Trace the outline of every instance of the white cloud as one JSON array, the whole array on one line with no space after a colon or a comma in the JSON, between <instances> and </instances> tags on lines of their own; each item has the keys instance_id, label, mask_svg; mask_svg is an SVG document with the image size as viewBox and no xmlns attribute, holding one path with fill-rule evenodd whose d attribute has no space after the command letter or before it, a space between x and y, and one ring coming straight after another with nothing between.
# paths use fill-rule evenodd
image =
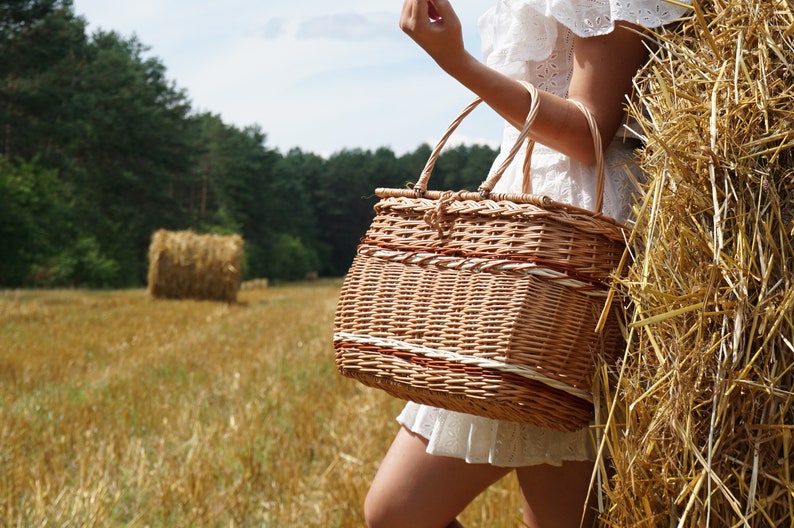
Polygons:
<instances>
[{"instance_id":1,"label":"white cloud","mask_svg":"<svg viewBox=\"0 0 794 528\"><path fill-rule=\"evenodd\" d=\"M366 14L351 12L328 14L309 18L300 22L295 36L299 39L333 39L349 41L370 41L382 38L390 38L394 36L396 26L390 13L372 13Z\"/></svg>"},{"instance_id":2,"label":"white cloud","mask_svg":"<svg viewBox=\"0 0 794 528\"><path fill-rule=\"evenodd\" d=\"M267 40L273 40L283 35L285 30L285 24L286 20L283 18L272 18L265 23L259 33L261 37L265 38Z\"/></svg>"}]
</instances>

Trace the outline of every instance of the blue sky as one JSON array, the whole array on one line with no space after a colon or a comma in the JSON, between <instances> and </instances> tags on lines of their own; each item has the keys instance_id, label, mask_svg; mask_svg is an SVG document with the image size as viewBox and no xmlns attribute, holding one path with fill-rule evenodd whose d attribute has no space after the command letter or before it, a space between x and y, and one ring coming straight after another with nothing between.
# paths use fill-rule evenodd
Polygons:
<instances>
[{"instance_id":1,"label":"blue sky","mask_svg":"<svg viewBox=\"0 0 794 528\"><path fill-rule=\"evenodd\" d=\"M348 148L374 149L385 145L399 154L413 150L423 142L434 142L454 117L474 96L447 76L397 27L402 1L324 0L112 0L74 0L74 11L88 20L90 33L98 29L114 30L127 37L134 35L166 66L169 78L188 93L194 109L219 114L225 122L241 127L258 124L267 135L267 145L285 152L293 147L324 155ZM484 106L467 119L452 142L486 142L495 146L502 130L501 120ZM490 5L490 1L456 0L454 4L464 26L466 46L476 57L481 56L476 20Z\"/></svg>"}]
</instances>

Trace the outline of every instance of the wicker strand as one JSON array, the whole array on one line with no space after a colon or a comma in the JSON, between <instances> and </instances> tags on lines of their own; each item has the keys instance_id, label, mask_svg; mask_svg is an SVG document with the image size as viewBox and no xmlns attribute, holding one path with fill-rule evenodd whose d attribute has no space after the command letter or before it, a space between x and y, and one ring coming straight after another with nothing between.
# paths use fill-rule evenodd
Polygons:
<instances>
[{"instance_id":1,"label":"wicker strand","mask_svg":"<svg viewBox=\"0 0 794 528\"><path fill-rule=\"evenodd\" d=\"M444 232L444 225L445 219L449 216L447 210L449 205L459 199L459 193L455 193L451 191L446 191L436 202L435 207L424 214L424 219L427 224L438 233L439 238L443 238Z\"/></svg>"},{"instance_id":2,"label":"wicker strand","mask_svg":"<svg viewBox=\"0 0 794 528\"><path fill-rule=\"evenodd\" d=\"M520 262L509 259L479 258L467 256L446 256L430 252L411 252L385 249L375 246L363 245L359 247L358 253L389 261L422 266L433 266L443 269L476 272L509 272L530 275L546 280L553 281L589 296L596 297L607 297L607 287L599 283L578 280L567 273L531 262Z\"/></svg>"},{"instance_id":3,"label":"wicker strand","mask_svg":"<svg viewBox=\"0 0 794 528\"><path fill-rule=\"evenodd\" d=\"M495 179L488 177L479 191L427 191L428 181L439 152L457 124L480 102L471 103L444 134L414 189L377 189L376 215L361 243L341 291L335 318L336 363L340 373L400 398L455 411L570 431L585 427L593 420L594 406L589 392L597 358L614 361L623 343L617 310L603 308L609 281L625 250L625 226L600 213L603 199L603 154L596 124L583 105L576 104L586 116L593 137L599 178L596 212L535 195L490 192L507 165L496 168ZM538 99L536 94L522 134L526 137L537 110ZM507 157L514 157L523 144L523 137ZM600 314L605 319L595 332Z\"/></svg>"},{"instance_id":4,"label":"wicker strand","mask_svg":"<svg viewBox=\"0 0 794 528\"><path fill-rule=\"evenodd\" d=\"M525 161L522 167L523 171L523 180L522 191L526 190L526 194L531 193L530 157L533 150L535 142L529 137L529 133L537 117L539 110L539 98L537 88L530 83L524 81L520 81L529 92L531 99L531 105L526 118L525 123L519 135L510 151L501 164L492 175L483 182L478 189L481 194L488 195L506 171L515 158L523 143L527 140L527 147Z\"/></svg>"},{"instance_id":5,"label":"wicker strand","mask_svg":"<svg viewBox=\"0 0 794 528\"><path fill-rule=\"evenodd\" d=\"M527 117L516 142L502 165L493 174L480 185L479 190L481 194L486 195L490 192L515 157L519 149L526 139L538 113L539 100L536 88L531 83L521 82L529 92L531 97L531 105ZM478 97L463 110L453 121L446 130L432 152L418 180L413 189L416 196L422 196L426 193L430 177L440 154L447 141L463 120L481 103L482 99ZM531 153L534 142L530 141L527 148L527 156ZM528 171L529 165L525 163L525 181L529 176Z\"/></svg>"},{"instance_id":6,"label":"wicker strand","mask_svg":"<svg viewBox=\"0 0 794 528\"><path fill-rule=\"evenodd\" d=\"M523 173L522 194L531 194L532 190L530 169L531 161L531 155L534 149L535 142L530 136L530 131L539 112L539 98L537 88L529 82L520 81L530 94L530 107L524 124L514 144L503 161L495 171L479 186L478 191L482 197L488 196L512 163L524 142L527 142L525 158L522 168ZM464 109L449 126L438 142L424 168L417 183L413 187L414 195L423 197L426 193L430 177L440 154L447 141L463 120L482 102L482 98L477 98ZM571 100L584 115L589 127L594 146L597 179L595 212L601 214L603 207L603 195L605 183L604 160L603 144L596 120L587 107L579 101ZM448 198L445 192L444 199Z\"/></svg>"},{"instance_id":7,"label":"wicker strand","mask_svg":"<svg viewBox=\"0 0 794 528\"><path fill-rule=\"evenodd\" d=\"M478 97L473 101L453 120L437 143L422 172L419 179L412 189L416 196L423 196L427 190L428 183L441 152L447 141L463 120L467 116L483 101Z\"/></svg>"},{"instance_id":8,"label":"wicker strand","mask_svg":"<svg viewBox=\"0 0 794 528\"><path fill-rule=\"evenodd\" d=\"M511 373L540 382L552 388L563 391L571 395L589 402L593 401L592 395L588 392L571 386L562 382L547 377L531 369L517 365L512 365L492 359L467 355L415 345L399 340L340 332L334 334L334 343L347 342L370 345L418 354L434 359L441 359L455 362L465 365L471 365Z\"/></svg>"},{"instance_id":9,"label":"wicker strand","mask_svg":"<svg viewBox=\"0 0 794 528\"><path fill-rule=\"evenodd\" d=\"M573 100L573 102L583 113L587 121L590 130L594 145L594 152L596 163L597 184L596 193L596 203L595 212L601 213L603 208L603 198L605 181L604 166L604 156L602 140L596 120L587 107L579 101Z\"/></svg>"}]
</instances>

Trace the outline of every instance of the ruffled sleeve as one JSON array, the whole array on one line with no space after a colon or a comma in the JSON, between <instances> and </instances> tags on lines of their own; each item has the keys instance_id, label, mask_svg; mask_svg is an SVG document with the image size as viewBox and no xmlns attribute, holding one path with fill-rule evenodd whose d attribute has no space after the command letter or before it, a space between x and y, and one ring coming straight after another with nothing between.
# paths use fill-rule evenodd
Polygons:
<instances>
[{"instance_id":1,"label":"ruffled sleeve","mask_svg":"<svg viewBox=\"0 0 794 528\"><path fill-rule=\"evenodd\" d=\"M586 37L608 34L613 30L617 21L623 21L649 28L656 28L683 16L690 10L691 0L677 0L673 2L665 0L499 0L495 6L480 18L479 25L484 56L490 65L506 65L519 62L544 60L552 53L556 40L558 23L568 28L577 36Z\"/></svg>"}]
</instances>

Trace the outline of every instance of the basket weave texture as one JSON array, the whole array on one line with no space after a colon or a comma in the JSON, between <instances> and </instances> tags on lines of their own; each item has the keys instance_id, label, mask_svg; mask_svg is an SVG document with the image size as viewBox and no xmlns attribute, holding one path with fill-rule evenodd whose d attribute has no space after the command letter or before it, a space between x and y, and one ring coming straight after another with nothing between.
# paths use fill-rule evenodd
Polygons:
<instances>
[{"instance_id":1,"label":"basket weave texture","mask_svg":"<svg viewBox=\"0 0 794 528\"><path fill-rule=\"evenodd\" d=\"M584 427L594 418L590 388L598 354L615 354L622 342L615 311L610 309L601 333L595 331L605 305L610 278L625 252L624 227L608 217L529 194L516 195L378 188L379 203L375 206L376 216L361 243L342 288L335 318L336 365L342 374L403 399L465 413L571 431ZM449 134L448 130L428 163L430 168ZM521 136L526 136L532 121L528 119ZM418 185L426 184L429 168Z\"/></svg>"}]
</instances>

